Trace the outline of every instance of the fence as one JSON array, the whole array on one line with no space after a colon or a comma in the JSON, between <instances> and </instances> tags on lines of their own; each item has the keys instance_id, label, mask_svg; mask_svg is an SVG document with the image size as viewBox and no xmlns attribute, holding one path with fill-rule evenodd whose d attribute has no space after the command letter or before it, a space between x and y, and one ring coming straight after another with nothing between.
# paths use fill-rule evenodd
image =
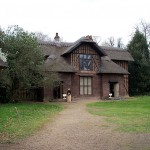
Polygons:
<instances>
[{"instance_id":1,"label":"fence","mask_svg":"<svg viewBox=\"0 0 150 150\"><path fill-rule=\"evenodd\" d=\"M31 89L20 89L15 91L15 93L16 97L20 99L22 101L43 101L44 95L44 89L42 88L33 88Z\"/></svg>"}]
</instances>

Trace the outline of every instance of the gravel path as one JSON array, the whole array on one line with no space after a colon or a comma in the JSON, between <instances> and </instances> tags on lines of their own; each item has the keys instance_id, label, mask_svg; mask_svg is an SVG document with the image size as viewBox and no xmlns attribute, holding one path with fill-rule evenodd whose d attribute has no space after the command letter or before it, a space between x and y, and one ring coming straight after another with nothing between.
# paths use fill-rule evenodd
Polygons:
<instances>
[{"instance_id":1,"label":"gravel path","mask_svg":"<svg viewBox=\"0 0 150 150\"><path fill-rule=\"evenodd\" d=\"M74 102L65 104L67 108L58 115L53 121L49 123L40 131L34 135L23 140L21 140L13 144L0 144L0 150L150 150L150 134L138 134L120 133L114 130L116 128L104 121L102 117L89 114L86 109L86 105L87 101L80 101L78 102Z\"/></svg>"}]
</instances>

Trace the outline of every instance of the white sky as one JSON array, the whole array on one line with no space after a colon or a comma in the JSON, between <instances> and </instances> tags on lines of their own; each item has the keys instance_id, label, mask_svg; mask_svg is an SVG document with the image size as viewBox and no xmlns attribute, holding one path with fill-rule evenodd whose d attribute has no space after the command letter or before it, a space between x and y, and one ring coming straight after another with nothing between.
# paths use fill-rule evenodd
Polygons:
<instances>
[{"instance_id":1,"label":"white sky","mask_svg":"<svg viewBox=\"0 0 150 150\"><path fill-rule=\"evenodd\" d=\"M62 38L63 36L63 40L71 42L75 41L83 36L89 35L96 36L100 36L102 41L106 40L109 36L114 36L116 40L117 38L121 37L125 45L131 38L130 34L134 31L134 26L142 19L147 22L150 22L150 0L0 0L0 27L6 29L10 25L18 25L26 30L34 32L40 32L49 35L52 39L57 31Z\"/></svg>"}]
</instances>

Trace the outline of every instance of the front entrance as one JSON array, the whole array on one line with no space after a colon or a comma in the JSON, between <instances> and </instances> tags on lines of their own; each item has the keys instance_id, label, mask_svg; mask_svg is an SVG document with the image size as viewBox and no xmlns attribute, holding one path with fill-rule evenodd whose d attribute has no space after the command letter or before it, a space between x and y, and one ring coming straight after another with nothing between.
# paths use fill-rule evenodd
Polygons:
<instances>
[{"instance_id":1,"label":"front entrance","mask_svg":"<svg viewBox=\"0 0 150 150\"><path fill-rule=\"evenodd\" d=\"M53 91L53 98L56 99L61 99L62 98L63 90L63 82L62 81L58 83L57 84L54 88Z\"/></svg>"},{"instance_id":2,"label":"front entrance","mask_svg":"<svg viewBox=\"0 0 150 150\"><path fill-rule=\"evenodd\" d=\"M110 93L112 93L112 97L119 97L119 83L117 82L112 82L108 83L110 84Z\"/></svg>"}]
</instances>

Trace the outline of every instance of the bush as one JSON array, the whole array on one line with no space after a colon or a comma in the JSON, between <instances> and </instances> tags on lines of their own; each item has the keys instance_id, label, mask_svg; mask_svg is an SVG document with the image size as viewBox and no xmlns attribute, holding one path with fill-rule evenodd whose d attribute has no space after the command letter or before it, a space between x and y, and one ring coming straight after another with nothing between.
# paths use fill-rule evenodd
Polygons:
<instances>
[{"instance_id":1,"label":"bush","mask_svg":"<svg viewBox=\"0 0 150 150\"><path fill-rule=\"evenodd\" d=\"M8 102L7 93L7 89L3 87L0 87L0 103L7 103Z\"/></svg>"}]
</instances>

